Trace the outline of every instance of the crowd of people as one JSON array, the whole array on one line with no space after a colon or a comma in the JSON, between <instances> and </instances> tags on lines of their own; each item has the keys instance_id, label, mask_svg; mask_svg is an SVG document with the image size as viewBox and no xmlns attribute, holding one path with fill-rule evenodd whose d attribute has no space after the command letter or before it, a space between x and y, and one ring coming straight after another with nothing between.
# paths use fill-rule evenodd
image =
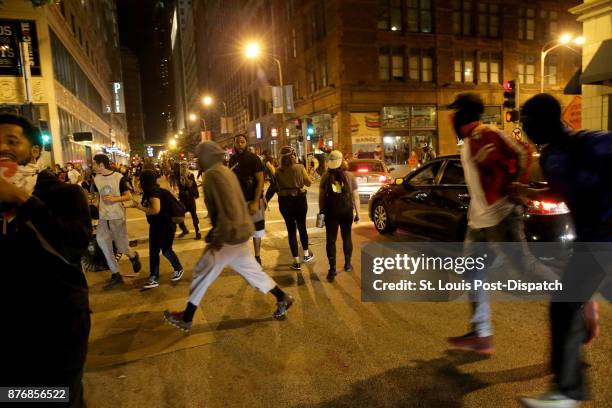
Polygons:
<instances>
[{"instance_id":1,"label":"crowd of people","mask_svg":"<svg viewBox=\"0 0 612 408\"><path fill-rule=\"evenodd\" d=\"M106 291L123 284L117 256L127 255L135 275L141 271L140 256L129 247L125 210L127 205L145 213L149 226L149 276L144 289L159 287L160 252L172 264L171 282L179 281L186 270L172 246L179 227L183 237L190 232L185 225L185 212L190 212L197 240L201 237L195 202L200 196L197 180L185 162L165 160L158 169L150 160L133 168L113 164L106 154L95 155L89 172L77 162L51 169L38 169L39 144L36 130L26 118L10 114L0 114L0 214L3 226L0 246L12 256L6 257L6 282L2 296L5 311L20 305L19 313L7 313L8 325L20 335L7 337L10 342L0 384L70 386L71 406L82 406L82 376L90 327L88 287L79 261L92 235L91 204L83 190L95 195L98 222L95 234L111 273ZM292 147L282 147L278 164L269 154L262 159L249 150L247 137L241 133L234 138L234 153L226 163L226 151L210 140L197 146L195 156L203 173L202 192L211 226L205 237L205 251L192 267L192 281L184 310L164 312L164 318L179 330L190 331L196 310L207 290L227 266L243 276L251 286L274 297L277 305L272 317L282 320L295 301L262 268L261 245L265 235L266 209L275 193L286 226L293 270L315 259L306 229L307 189L314 184L310 172ZM539 159L551 193L564 200L572 212L579 242L612 241L610 173L612 134L608 132L570 132L561 125L559 102L543 93L526 102L522 112L523 127L533 142L545 146ZM466 242L524 241L518 207L511 196L529 196L533 191L521 176L528 168L529 147L507 142L499 132L480 123L484 103L475 95L463 94L451 105L453 125L464 145L461 156L471 197ZM586 398L580 352L581 344L593 338L597 330L595 302L552 302L550 314L554 392L522 401L527 407L567 406ZM351 227L359 221L359 199L356 180L347 170L345 154L336 150L328 153L319 185L319 217L325 228L328 267L327 280L334 283L337 273L336 241L340 230L344 260L343 271L353 271ZM469 333L448 339L451 346L489 355L494 349L488 300L481 292L471 293L474 309ZM511 258L512 267L527 268L535 266L524 253ZM159 178L165 178L169 189L161 187ZM26 317L37 315L36 325ZM576 273L574 264L565 273ZM300 258L297 234L303 251ZM266 178L271 186L264 192Z\"/></svg>"}]
</instances>

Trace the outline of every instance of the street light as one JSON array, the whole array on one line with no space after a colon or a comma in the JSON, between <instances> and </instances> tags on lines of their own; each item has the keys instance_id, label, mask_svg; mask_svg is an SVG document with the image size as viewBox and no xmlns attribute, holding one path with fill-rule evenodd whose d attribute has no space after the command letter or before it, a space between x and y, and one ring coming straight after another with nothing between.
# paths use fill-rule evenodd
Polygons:
<instances>
[{"instance_id":1,"label":"street light","mask_svg":"<svg viewBox=\"0 0 612 408\"><path fill-rule=\"evenodd\" d=\"M547 43L543 46L541 51L540 72L541 83L540 88L540 93L544 93L544 75L545 59L548 54L555 49L559 47L564 46L573 51L578 52L572 48L567 45L571 42L579 46L584 43L584 39L582 36L576 37L568 33L565 33L558 38Z\"/></svg>"},{"instance_id":2,"label":"street light","mask_svg":"<svg viewBox=\"0 0 612 408\"><path fill-rule=\"evenodd\" d=\"M177 143L176 139L172 139L170 140L169 140L168 144L169 144L171 148L176 148L177 144Z\"/></svg>"},{"instance_id":3,"label":"street light","mask_svg":"<svg viewBox=\"0 0 612 408\"><path fill-rule=\"evenodd\" d=\"M248 59L252 59L256 58L260 55L261 51L259 44L254 42L248 43L245 49L245 55Z\"/></svg>"},{"instance_id":4,"label":"street light","mask_svg":"<svg viewBox=\"0 0 612 408\"><path fill-rule=\"evenodd\" d=\"M197 115L193 113L190 113L189 115L189 119L191 122L195 122L197 119Z\"/></svg>"},{"instance_id":5,"label":"street light","mask_svg":"<svg viewBox=\"0 0 612 408\"><path fill-rule=\"evenodd\" d=\"M212 105L213 101L213 98L209 95L207 95L202 98L202 102L205 106L209 106Z\"/></svg>"}]
</instances>

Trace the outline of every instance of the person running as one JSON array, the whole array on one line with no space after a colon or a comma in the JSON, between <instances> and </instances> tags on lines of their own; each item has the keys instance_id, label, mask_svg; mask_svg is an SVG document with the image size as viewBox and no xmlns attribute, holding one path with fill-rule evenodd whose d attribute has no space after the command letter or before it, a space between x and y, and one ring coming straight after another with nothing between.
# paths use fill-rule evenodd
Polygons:
<instances>
[{"instance_id":1,"label":"person running","mask_svg":"<svg viewBox=\"0 0 612 408\"><path fill-rule=\"evenodd\" d=\"M271 293L277 299L277 308L272 317L282 320L294 302L293 298L280 289L276 284L262 269L250 253L248 243L254 228L250 213L243 198L239 181L234 173L223 164L225 152L216 142L206 141L196 146L196 152L201 168L206 171L206 182L203 189L205 203L210 215L212 227L205 239L207 245L202 256L194 268L189 298L185 310L178 312L164 311L164 317L169 323L184 331L190 331L192 324L193 316L207 289L216 279L225 267L229 266L246 279L249 284L264 293Z\"/></svg>"},{"instance_id":2,"label":"person running","mask_svg":"<svg viewBox=\"0 0 612 408\"><path fill-rule=\"evenodd\" d=\"M353 248L351 234L352 222L359 223L359 209L360 205L357 182L353 176L343 165L343 155L339 150L333 150L328 157L327 169L321 180L319 190L319 213L324 215L324 220L326 232L326 249L329 265L327 280L332 283L337 275L336 268L336 242L339 228L343 242L344 266L344 272L351 272L353 268L351 262Z\"/></svg>"},{"instance_id":3,"label":"person running","mask_svg":"<svg viewBox=\"0 0 612 408\"><path fill-rule=\"evenodd\" d=\"M195 240L200 240L201 238L199 224L199 220L197 215L196 200L199 196L197 184L194 175L189 171L188 162L185 161L180 164L180 171L178 181L179 199L186 209L191 215L195 231ZM179 238L186 236L189 232L184 222L180 224L182 232L179 236Z\"/></svg>"},{"instance_id":4,"label":"person running","mask_svg":"<svg viewBox=\"0 0 612 408\"><path fill-rule=\"evenodd\" d=\"M3 345L1 355L0 385L15 387L67 387L69 400L62 406L84 407L82 379L91 324L87 282L81 266L81 257L86 251L92 232L88 203L81 187L60 182L51 171L39 169L33 156L35 146L40 145L40 134L27 118L9 113L0 113L0 223L2 227L0 242L3 279L0 291L0 302L4 315Z\"/></svg>"},{"instance_id":5,"label":"person running","mask_svg":"<svg viewBox=\"0 0 612 408\"><path fill-rule=\"evenodd\" d=\"M126 254L131 262L134 273L138 273L141 268L141 264L138 252L130 250L129 246L125 213L123 202L131 201L132 197L124 178L120 173L111 170L110 159L104 154L96 154L93 159L93 169L96 173L94 180L94 190L99 193L98 205L99 209L99 220L96 231L96 240L105 257L111 273L111 279L104 288L108 290L124 283L119 270L118 260L114 254L113 242L119 254Z\"/></svg>"},{"instance_id":6,"label":"person running","mask_svg":"<svg viewBox=\"0 0 612 408\"><path fill-rule=\"evenodd\" d=\"M230 158L229 166L237 176L251 215L254 223L255 230L253 234L253 238L254 254L257 261L261 264L261 242L265 232L265 216L263 199L264 179L264 168L263 164L259 158L247 148L248 141L246 135L240 134L234 137L234 149L235 153Z\"/></svg>"},{"instance_id":7,"label":"person running","mask_svg":"<svg viewBox=\"0 0 612 408\"><path fill-rule=\"evenodd\" d=\"M455 111L452 117L453 125L458 137L464 144L461 150L461 160L467 186L471 198L467 214L468 224L465 239L465 256L471 256L475 246L470 244L486 242L488 247L493 251L493 259L489 258L491 262L499 255L508 262L506 266L517 272L531 276L556 277L547 267L542 264L527 250L525 245L500 246L499 242L526 242L523 223L523 207L512 199L510 195L512 181L526 180L531 156L529 149L512 138L507 137L495 127L481 123L480 118L484 111L484 104L479 95L472 93L458 94L455 100L449 107ZM490 305L487 292L481 287L468 293L473 304L471 328L466 335L447 338L451 347L483 354L490 354L494 353L493 332L490 314ZM486 269L476 270L467 276L471 281L479 280L486 281L487 276Z\"/></svg>"},{"instance_id":8,"label":"person running","mask_svg":"<svg viewBox=\"0 0 612 408\"><path fill-rule=\"evenodd\" d=\"M547 182L546 193L556 197L568 205L576 230L576 240L574 246L574 254L565 268L563 276L564 287L569 283L573 292L581 294L585 301L591 298L605 273L583 243L600 242L612 242L612 131L571 131L562 124L560 103L550 94L538 94L527 101L521 109L521 121L529 139L543 148L539 159L543 174ZM551 352L550 356L553 375L553 391L537 397L521 399L523 405L530 408L551 407L574 407L587 398L585 386L585 365L581 360L581 346L593 339L598 333L597 306L596 302L568 302L563 299L553 298L550 307ZM529 197L544 192L524 185L517 187L518 194Z\"/></svg>"},{"instance_id":9,"label":"person running","mask_svg":"<svg viewBox=\"0 0 612 408\"><path fill-rule=\"evenodd\" d=\"M172 193L160 187L157 181L157 174L151 170L143 170L140 179L140 183L143 190L142 202L133 201L135 207L145 213L149 227L149 241L150 275L149 279L145 284L143 288L148 289L159 287L159 269L160 259L159 255L160 251L166 257L173 267L174 271L171 277L171 282L176 282L180 280L184 272L183 268L176 254L173 250L173 242L177 227L171 216L169 209L172 205Z\"/></svg>"},{"instance_id":10,"label":"person running","mask_svg":"<svg viewBox=\"0 0 612 408\"><path fill-rule=\"evenodd\" d=\"M308 235L306 225L306 218L308 207L306 193L304 186L309 187L312 183L303 165L297 163L297 155L295 151L292 147L286 146L281 149L281 163L276 175L278 187L279 207L287 228L290 249L294 260L292 265L292 269L297 270L301 269L296 233L296 226L299 231L304 256L303 261L307 263L313 260L314 256L309 250Z\"/></svg>"}]
</instances>

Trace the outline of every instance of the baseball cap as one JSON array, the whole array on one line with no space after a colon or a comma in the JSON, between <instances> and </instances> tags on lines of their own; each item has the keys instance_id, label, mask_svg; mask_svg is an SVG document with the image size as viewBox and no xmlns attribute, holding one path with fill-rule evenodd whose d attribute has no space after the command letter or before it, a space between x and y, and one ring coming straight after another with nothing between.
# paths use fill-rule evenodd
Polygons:
<instances>
[{"instance_id":1,"label":"baseball cap","mask_svg":"<svg viewBox=\"0 0 612 408\"><path fill-rule=\"evenodd\" d=\"M343 160L343 156L341 152L337 150L333 150L328 157L328 168L333 169L335 169L339 168L342 164Z\"/></svg>"}]
</instances>

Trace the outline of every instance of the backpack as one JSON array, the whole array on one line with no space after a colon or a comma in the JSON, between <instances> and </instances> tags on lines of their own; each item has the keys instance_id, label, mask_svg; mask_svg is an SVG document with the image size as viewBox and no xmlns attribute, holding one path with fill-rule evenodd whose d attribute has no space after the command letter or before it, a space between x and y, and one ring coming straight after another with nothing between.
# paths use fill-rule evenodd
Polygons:
<instances>
[{"instance_id":1,"label":"backpack","mask_svg":"<svg viewBox=\"0 0 612 408\"><path fill-rule=\"evenodd\" d=\"M163 195L167 197L166 202L170 204L168 208L161 208L172 220L176 224L180 224L184 222L185 218L186 208L169 190L161 189Z\"/></svg>"}]
</instances>

